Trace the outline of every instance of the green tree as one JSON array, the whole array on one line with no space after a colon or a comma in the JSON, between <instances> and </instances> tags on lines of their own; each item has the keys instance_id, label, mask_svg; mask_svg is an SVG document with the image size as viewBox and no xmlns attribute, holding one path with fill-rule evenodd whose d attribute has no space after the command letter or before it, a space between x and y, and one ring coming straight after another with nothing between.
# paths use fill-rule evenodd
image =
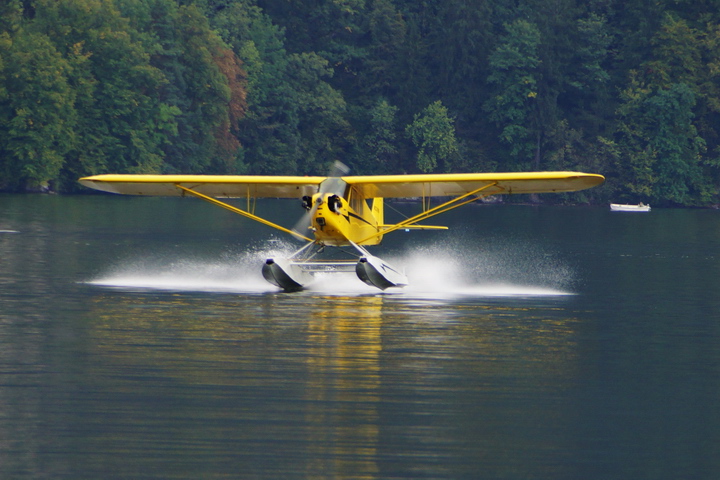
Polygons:
<instances>
[{"instance_id":1,"label":"green tree","mask_svg":"<svg viewBox=\"0 0 720 480\"><path fill-rule=\"evenodd\" d=\"M181 120L178 125L178 139L183 143L166 146L167 158L166 171L229 173L235 173L243 167L236 165L240 144L237 124L244 114L246 107L245 74L241 67L242 62L211 29L208 21L194 5L178 7L174 34L178 39L168 39L166 50L173 47L175 58L167 66L169 71L174 70L173 95L176 99L176 105L182 113Z\"/></svg>"},{"instance_id":2,"label":"green tree","mask_svg":"<svg viewBox=\"0 0 720 480\"><path fill-rule=\"evenodd\" d=\"M46 35L20 29L12 39L6 34L0 34L0 43L3 47L0 59L0 76L3 87L0 91L0 162L6 188L17 190L28 188L35 190L47 188L49 182L56 179L64 163L64 156L73 145L76 116L74 105L75 96L68 81L71 68Z\"/></svg>"},{"instance_id":3,"label":"green tree","mask_svg":"<svg viewBox=\"0 0 720 480\"><path fill-rule=\"evenodd\" d=\"M710 202L717 190L718 174L717 128L713 121L717 119L717 89L712 79L718 76L712 69L713 50L708 42L712 36L709 32L691 28L687 22L672 15L666 15L661 26L651 40L653 51L638 71L632 72L628 86L621 93L622 104L619 109L619 142L628 160L626 171L629 191L652 198L656 201L687 205Z\"/></svg>"},{"instance_id":4,"label":"green tree","mask_svg":"<svg viewBox=\"0 0 720 480\"><path fill-rule=\"evenodd\" d=\"M452 157L458 154L458 147L453 122L449 115L446 107L438 100L416 115L414 121L406 127L406 132L417 149L417 168L421 171L427 173L435 171L439 164L442 163L445 171L450 171L452 167Z\"/></svg>"},{"instance_id":5,"label":"green tree","mask_svg":"<svg viewBox=\"0 0 720 480\"><path fill-rule=\"evenodd\" d=\"M299 173L304 174L323 172L338 158L342 157L348 146L347 141L350 126L345 117L346 103L341 93L324 80L334 74L327 60L313 53L291 54L288 65L288 82L293 86L292 99L298 107L300 141L299 150L303 160L299 167Z\"/></svg>"},{"instance_id":6,"label":"green tree","mask_svg":"<svg viewBox=\"0 0 720 480\"><path fill-rule=\"evenodd\" d=\"M20 28L22 22L23 10L22 0L6 0L0 4L0 32L13 32Z\"/></svg>"},{"instance_id":7,"label":"green tree","mask_svg":"<svg viewBox=\"0 0 720 480\"><path fill-rule=\"evenodd\" d=\"M386 98L391 98L395 96L402 81L403 75L399 68L407 36L407 26L403 17L390 0L376 0L372 4L369 14L368 30L369 38L368 54L364 61L363 69L360 70L360 80L358 85L362 92L370 97L379 96Z\"/></svg>"},{"instance_id":8,"label":"green tree","mask_svg":"<svg viewBox=\"0 0 720 480\"><path fill-rule=\"evenodd\" d=\"M240 123L243 161L251 173L265 174L322 173L336 159L344 156L349 147L350 127L346 117L346 103L339 91L330 85L334 72L326 58L314 52L295 53L289 54L285 49L285 34L257 7L240 2L216 14L214 24L227 42L238 52L248 67L248 113ZM331 8L339 8L339 3Z\"/></svg>"},{"instance_id":9,"label":"green tree","mask_svg":"<svg viewBox=\"0 0 720 480\"><path fill-rule=\"evenodd\" d=\"M708 148L708 155L704 162L714 171L714 181L716 186L720 185L720 180L717 173L720 166L720 81L717 81L720 77L720 23L707 24L707 33L704 39L704 49L705 55L704 74L699 84L699 88L703 102L700 107L697 121L698 131L706 141Z\"/></svg>"},{"instance_id":10,"label":"green tree","mask_svg":"<svg viewBox=\"0 0 720 480\"><path fill-rule=\"evenodd\" d=\"M652 43L655 47L652 58L644 64L644 77L646 81L661 88L668 88L675 83L684 83L692 90L696 98L696 105L693 110L695 117L692 123L709 148L702 162L707 166L706 175L714 177L717 183L720 164L720 81L720 26L711 23L697 28L691 27L688 22L667 14L662 26L653 38Z\"/></svg>"},{"instance_id":11,"label":"green tree","mask_svg":"<svg viewBox=\"0 0 720 480\"><path fill-rule=\"evenodd\" d=\"M339 157L362 173L459 170L585 169L606 174L608 183L593 199L615 192L676 204L712 202L720 182L720 15L710 0L639 0L632 2L553 0L299 0L6 0L0 7L0 158L2 179L35 184L75 185L76 176L97 172L152 172L297 174L325 172L327 164ZM455 151L445 158L430 140L427 108L438 98L451 112ZM20 53L28 59L41 59L49 65L65 65L54 79L29 73L34 67L18 61ZM45 165L29 176L18 170L42 149ZM26 118L45 118L48 136L32 136ZM65 103L47 102L47 95L59 92ZM654 126L647 113L652 111L663 124ZM24 83L12 81L10 72L19 73Z\"/></svg>"},{"instance_id":12,"label":"green tree","mask_svg":"<svg viewBox=\"0 0 720 480\"><path fill-rule=\"evenodd\" d=\"M505 26L506 34L491 54L489 60L491 71L488 80L494 94L484 107L499 128L501 141L509 146L511 156L521 162L531 158L536 146L533 124L533 115L537 110L537 103L540 59L538 53L540 33L536 26L524 20L518 20Z\"/></svg>"},{"instance_id":13,"label":"green tree","mask_svg":"<svg viewBox=\"0 0 720 480\"><path fill-rule=\"evenodd\" d=\"M673 84L667 89L652 89L635 82L633 87L622 93L625 100L619 112L621 116L620 130L625 155L628 160L626 175L629 180L627 187L634 193L656 202L689 205L709 200L711 190L703 177L700 158L705 149L705 144L692 122L694 115L692 111L695 104L695 95L686 84Z\"/></svg>"},{"instance_id":14,"label":"green tree","mask_svg":"<svg viewBox=\"0 0 720 480\"><path fill-rule=\"evenodd\" d=\"M563 120L556 123L553 128L548 129L547 136L547 152L545 162L546 170L570 171L601 172L606 175L606 182L602 187L593 189L580 193L564 194L565 199L573 199L570 201L588 201L594 203L604 203L615 200L612 195L618 190L619 184L617 176L614 172L621 160L622 156L619 146L614 140L600 136L588 140L581 130L572 128L567 120Z\"/></svg>"},{"instance_id":15,"label":"green tree","mask_svg":"<svg viewBox=\"0 0 720 480\"><path fill-rule=\"evenodd\" d=\"M399 107L398 118L401 123L410 123L413 115L418 112L419 106L431 103L433 98L439 98L433 88L435 84L431 67L432 63L430 59L434 54L431 48L430 37L437 20L438 9L443 4L442 0L425 0L420 2L413 0L393 0L403 20L404 41L398 45L397 62L390 72L397 72L393 78L394 92L387 95L388 100Z\"/></svg>"},{"instance_id":16,"label":"green tree","mask_svg":"<svg viewBox=\"0 0 720 480\"><path fill-rule=\"evenodd\" d=\"M285 28L286 34L286 46L291 53L314 52L328 59L335 66L338 73L345 72L351 75L355 74L356 61L365 55L361 40L367 28L363 25L366 18L366 0L297 0L290 2L282 0L258 0L257 5L273 19L275 23Z\"/></svg>"},{"instance_id":17,"label":"green tree","mask_svg":"<svg viewBox=\"0 0 720 480\"><path fill-rule=\"evenodd\" d=\"M369 112L367 116L361 119L365 128L358 131L361 139L358 143L357 148L358 152L354 154L355 166L354 171L359 170L363 173L391 173L400 171L399 155L400 149L398 144L402 142L398 137L397 107L393 106L384 99L380 99Z\"/></svg>"},{"instance_id":18,"label":"green tree","mask_svg":"<svg viewBox=\"0 0 720 480\"><path fill-rule=\"evenodd\" d=\"M35 5L35 17L28 26L48 36L71 65L70 79L76 94L75 108L78 115L74 148L67 155L63 176L68 189L76 185L76 176L108 171L144 173L159 172L162 166L163 154L161 147L175 128L174 119L178 112L162 102L159 93L166 80L162 72L150 64L150 55L141 41L142 37L121 14L113 1L89 0L36 0Z\"/></svg>"},{"instance_id":19,"label":"green tree","mask_svg":"<svg viewBox=\"0 0 720 480\"><path fill-rule=\"evenodd\" d=\"M294 86L290 83L288 75L290 56L284 48L284 31L272 23L271 18L249 2L238 2L218 11L212 18L213 24L225 42L231 46L243 62L247 73L247 112L238 125L242 159L248 172L259 174L295 174L298 170L298 163L301 159L299 123L299 106L294 100Z\"/></svg>"},{"instance_id":20,"label":"green tree","mask_svg":"<svg viewBox=\"0 0 720 480\"><path fill-rule=\"evenodd\" d=\"M608 89L611 79L610 75L605 66L610 53L610 49L613 38L609 30L606 17L591 12L588 16L577 19L576 24L577 32L576 36L577 48L571 49L574 53L560 70L563 76L561 98L561 107L566 118L572 118L573 122L596 134L601 131L601 125L609 120L614 114L612 96Z\"/></svg>"}]
</instances>

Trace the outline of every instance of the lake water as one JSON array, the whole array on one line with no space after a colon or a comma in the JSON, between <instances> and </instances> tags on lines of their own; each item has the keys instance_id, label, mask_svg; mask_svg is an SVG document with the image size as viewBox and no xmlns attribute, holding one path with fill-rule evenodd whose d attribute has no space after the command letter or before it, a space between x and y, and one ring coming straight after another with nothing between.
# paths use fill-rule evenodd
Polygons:
<instances>
[{"instance_id":1,"label":"lake water","mask_svg":"<svg viewBox=\"0 0 720 480\"><path fill-rule=\"evenodd\" d=\"M321 279L307 291L285 294L264 282L259 270L266 255L298 248L267 228L196 200L107 196L4 196L0 196L0 421L0 478L137 479L715 479L720 471L720 211L655 209L648 214L611 213L608 208L481 205L464 207L433 222L450 226L450 231L395 233L373 252L405 268L412 284L407 289L382 292L367 287L353 276ZM301 208L295 202L264 201L257 211L289 226ZM411 214L418 206L398 203L394 208Z\"/></svg>"}]
</instances>

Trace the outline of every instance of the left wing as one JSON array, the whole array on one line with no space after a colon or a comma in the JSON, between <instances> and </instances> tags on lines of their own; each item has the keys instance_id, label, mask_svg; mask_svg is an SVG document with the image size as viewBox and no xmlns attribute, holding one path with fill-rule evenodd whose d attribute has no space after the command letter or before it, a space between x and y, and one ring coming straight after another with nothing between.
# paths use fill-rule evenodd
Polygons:
<instances>
[{"instance_id":1,"label":"left wing","mask_svg":"<svg viewBox=\"0 0 720 480\"><path fill-rule=\"evenodd\" d=\"M311 195L318 191L319 185L328 177L270 176L191 175L131 175L112 174L108 175L99 175L81 178L79 182L84 186L98 190L120 194L158 196L184 196L186 191L177 187L180 186L211 197L220 198L300 198L305 195Z\"/></svg>"}]
</instances>

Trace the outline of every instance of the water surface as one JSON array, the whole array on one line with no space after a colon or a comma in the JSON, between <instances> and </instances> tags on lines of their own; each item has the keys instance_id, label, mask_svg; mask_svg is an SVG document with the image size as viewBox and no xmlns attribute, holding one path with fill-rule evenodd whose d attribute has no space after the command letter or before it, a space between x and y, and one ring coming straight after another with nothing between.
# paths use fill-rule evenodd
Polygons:
<instances>
[{"instance_id":1,"label":"water surface","mask_svg":"<svg viewBox=\"0 0 720 480\"><path fill-rule=\"evenodd\" d=\"M270 230L196 200L105 196L72 197L3 195L0 200L0 478L193 478L404 479L546 478L559 479L714 478L720 469L720 327L720 220L716 211L655 209L649 214L610 213L606 208L503 206L469 206L436 220L451 226L451 231L396 233L372 252L406 268L412 286L380 293L351 277L321 279L307 291L285 294L264 282L259 270L265 256L299 247ZM293 202L265 201L257 209L280 223L293 225ZM410 214L416 205L399 203L393 207Z\"/></svg>"}]
</instances>

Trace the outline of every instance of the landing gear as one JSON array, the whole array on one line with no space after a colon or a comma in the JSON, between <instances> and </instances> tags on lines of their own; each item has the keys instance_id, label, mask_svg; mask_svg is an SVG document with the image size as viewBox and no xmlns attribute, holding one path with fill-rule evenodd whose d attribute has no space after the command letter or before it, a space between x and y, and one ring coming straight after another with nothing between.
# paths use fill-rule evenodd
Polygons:
<instances>
[{"instance_id":1,"label":"landing gear","mask_svg":"<svg viewBox=\"0 0 720 480\"><path fill-rule=\"evenodd\" d=\"M297 265L293 264L291 260L280 258L268 258L263 266L262 271L263 276L268 282L281 288L286 291L294 291L301 290L303 286L312 281L312 276Z\"/></svg>"},{"instance_id":2,"label":"landing gear","mask_svg":"<svg viewBox=\"0 0 720 480\"><path fill-rule=\"evenodd\" d=\"M382 290L393 287L407 286L407 279L404 273L400 272L378 257L368 255L360 258L356 265L356 274L364 283Z\"/></svg>"},{"instance_id":3,"label":"landing gear","mask_svg":"<svg viewBox=\"0 0 720 480\"><path fill-rule=\"evenodd\" d=\"M372 255L364 248L353 243L352 246L360 253L354 259L322 259L317 257L325 251L325 246L313 242L308 244L287 258L268 258L262 268L263 277L270 283L279 287L286 291L299 291L312 281L314 275L321 273L332 273L355 272L359 279L369 285L383 290L393 287L402 287L408 284L407 278L402 272L381 259Z\"/></svg>"}]
</instances>

